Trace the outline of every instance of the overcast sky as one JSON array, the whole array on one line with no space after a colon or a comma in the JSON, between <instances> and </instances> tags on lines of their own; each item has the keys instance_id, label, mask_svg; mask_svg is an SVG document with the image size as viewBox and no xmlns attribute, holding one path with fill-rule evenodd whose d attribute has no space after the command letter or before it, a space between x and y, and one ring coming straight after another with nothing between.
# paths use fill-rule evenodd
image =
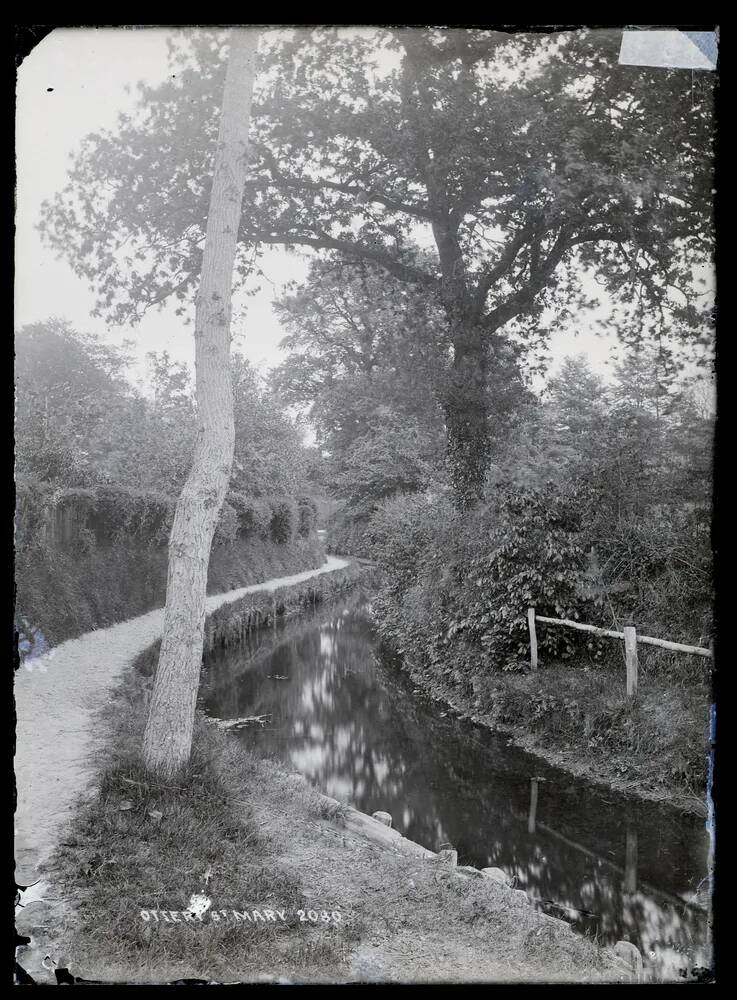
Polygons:
<instances>
[{"instance_id":1,"label":"overcast sky","mask_svg":"<svg viewBox=\"0 0 737 1000\"><path fill-rule=\"evenodd\" d=\"M84 282L44 246L35 227L40 218L40 205L64 186L72 155L85 135L114 126L119 112L133 109L136 84L140 79L156 85L167 75L166 29L150 28L71 29L57 28L24 60L18 72L17 107L16 326L56 316L70 320L76 329L100 333L106 340L119 345L124 339L135 340L136 376L142 376L146 352L166 350L179 361L194 361L193 327L183 325L170 309L148 315L137 327L109 327L104 320L91 318L95 298ZM278 344L283 334L270 305L285 281L300 279L307 273L305 259L275 247L264 256L263 265L267 278L258 294L248 300L248 316L235 330L239 349L256 364L267 368L280 360ZM556 360L569 353L586 353L595 369L604 372L615 340L594 335L585 328L555 335L550 350Z\"/></svg>"},{"instance_id":2,"label":"overcast sky","mask_svg":"<svg viewBox=\"0 0 737 1000\"><path fill-rule=\"evenodd\" d=\"M147 351L167 349L177 359L194 362L193 328L182 324L170 309L148 315L138 326L110 328L104 320L91 318L95 297L64 261L59 260L43 245L36 229L42 202L64 187L72 154L86 134L115 126L118 112L134 108L134 85L141 79L156 85L167 73L166 29L56 29L44 39L24 61L18 72L17 111L16 326L57 316L70 320L76 328L97 332L115 344L125 339L134 339L142 367ZM275 288L265 280L261 293L248 301L247 332L236 328L240 348L253 362L267 366L279 361L278 342L284 334L270 309ZM277 288L287 280L301 279L306 273L304 259L276 248L264 256L263 267L267 277Z\"/></svg>"}]
</instances>

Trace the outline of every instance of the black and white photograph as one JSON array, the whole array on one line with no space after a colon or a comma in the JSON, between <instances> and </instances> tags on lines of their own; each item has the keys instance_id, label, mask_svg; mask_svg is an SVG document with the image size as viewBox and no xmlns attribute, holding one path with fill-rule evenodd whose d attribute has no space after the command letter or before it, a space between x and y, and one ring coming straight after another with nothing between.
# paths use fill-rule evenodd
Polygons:
<instances>
[{"instance_id":1,"label":"black and white photograph","mask_svg":"<svg viewBox=\"0 0 737 1000\"><path fill-rule=\"evenodd\" d=\"M15 25L13 679L15 985L707 984L716 982L716 693L719 652L714 530L717 325L716 241L719 29L716 25L264 24L234 25Z\"/></svg>"}]
</instances>

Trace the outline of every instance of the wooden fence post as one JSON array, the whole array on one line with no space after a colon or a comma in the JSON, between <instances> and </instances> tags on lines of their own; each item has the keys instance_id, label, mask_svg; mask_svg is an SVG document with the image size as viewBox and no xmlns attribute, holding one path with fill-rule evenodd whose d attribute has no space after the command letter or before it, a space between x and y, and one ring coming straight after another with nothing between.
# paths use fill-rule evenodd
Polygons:
<instances>
[{"instance_id":1,"label":"wooden fence post","mask_svg":"<svg viewBox=\"0 0 737 1000\"><path fill-rule=\"evenodd\" d=\"M533 834L535 833L536 825L536 816L538 796L538 779L534 777L531 778L530 795L530 803L528 817L528 833Z\"/></svg>"},{"instance_id":2,"label":"wooden fence post","mask_svg":"<svg viewBox=\"0 0 737 1000\"><path fill-rule=\"evenodd\" d=\"M536 672L538 668L538 657L535 620L536 609L533 607L528 607L528 624L530 640L531 669Z\"/></svg>"},{"instance_id":3,"label":"wooden fence post","mask_svg":"<svg viewBox=\"0 0 737 1000\"><path fill-rule=\"evenodd\" d=\"M623 888L624 894L631 895L637 892L637 861L638 851L637 830L628 825L626 830L625 853L625 871Z\"/></svg>"},{"instance_id":4,"label":"wooden fence post","mask_svg":"<svg viewBox=\"0 0 737 1000\"><path fill-rule=\"evenodd\" d=\"M626 666L626 682L627 696L632 698L636 697L638 680L638 663L637 648L636 629L630 625L623 628L624 635Z\"/></svg>"}]
</instances>

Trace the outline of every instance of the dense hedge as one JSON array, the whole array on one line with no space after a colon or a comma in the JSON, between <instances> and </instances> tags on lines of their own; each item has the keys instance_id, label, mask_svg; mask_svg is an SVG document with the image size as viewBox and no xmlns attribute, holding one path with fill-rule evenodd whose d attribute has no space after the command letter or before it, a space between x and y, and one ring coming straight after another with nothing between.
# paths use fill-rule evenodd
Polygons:
<instances>
[{"instance_id":1,"label":"dense hedge","mask_svg":"<svg viewBox=\"0 0 737 1000\"><path fill-rule=\"evenodd\" d=\"M656 513L612 525L608 539L591 537L593 517L587 492L572 484L529 487L500 483L487 491L485 502L464 513L457 512L443 494L417 494L397 497L380 505L365 531L369 551L384 570L384 584L373 605L380 633L414 664L439 677L449 675L465 685L496 670L527 671L530 659L526 608L534 605L541 616L571 619L618 628L631 622L639 632L688 643L707 644L711 633L708 527L699 511ZM548 664L574 658L583 665L622 655L608 640L568 629L540 627L537 639L542 661ZM672 657L648 657L651 668L670 669ZM690 671L682 657L677 672L684 679Z\"/></svg>"},{"instance_id":2,"label":"dense hedge","mask_svg":"<svg viewBox=\"0 0 737 1000\"><path fill-rule=\"evenodd\" d=\"M247 537L268 538L270 534L271 516L271 506L268 501L249 497L241 493L231 492L228 497L228 501L236 513L238 520L238 529L241 534Z\"/></svg>"},{"instance_id":3,"label":"dense hedge","mask_svg":"<svg viewBox=\"0 0 737 1000\"><path fill-rule=\"evenodd\" d=\"M50 484L20 479L16 485L16 552L23 553L30 549L48 545L65 550L86 551L95 546L103 546L125 541L164 547L169 536L176 500L160 493L132 490L110 485L81 488L55 488ZM317 507L311 497L301 497L296 499L281 497L255 499L231 490L224 504L214 541L216 546L232 543L237 539L269 539L278 544L285 544L298 537L307 538L316 529Z\"/></svg>"},{"instance_id":4,"label":"dense hedge","mask_svg":"<svg viewBox=\"0 0 737 1000\"><path fill-rule=\"evenodd\" d=\"M76 554L53 548L33 550L18 560L16 571L16 624L21 645L20 654L45 652L46 648L95 628L102 628L161 606L165 603L167 572L167 551L161 547L118 543L104 548ZM213 548L208 571L208 593L221 593L268 579L319 567L324 561L324 551L315 536L281 545L262 539L239 539L234 543Z\"/></svg>"},{"instance_id":5,"label":"dense hedge","mask_svg":"<svg viewBox=\"0 0 737 1000\"><path fill-rule=\"evenodd\" d=\"M167 542L176 501L167 496L111 486L54 489L51 484L21 480L16 484L16 626L19 632L21 656L41 652L63 640L161 606L165 601L167 570ZM208 574L208 592L219 592L319 566L325 554L315 535L316 509L310 498L253 498L231 491L223 508L214 539Z\"/></svg>"},{"instance_id":6,"label":"dense hedge","mask_svg":"<svg viewBox=\"0 0 737 1000\"><path fill-rule=\"evenodd\" d=\"M284 543L296 534L297 520L297 504L291 500L281 500L274 503L272 507L272 514L270 524L270 533L274 541L278 543Z\"/></svg>"},{"instance_id":7,"label":"dense hedge","mask_svg":"<svg viewBox=\"0 0 737 1000\"><path fill-rule=\"evenodd\" d=\"M300 537L308 537L312 531L316 528L318 517L318 504L312 497L299 497L297 503L298 520L297 531Z\"/></svg>"},{"instance_id":8,"label":"dense hedge","mask_svg":"<svg viewBox=\"0 0 737 1000\"><path fill-rule=\"evenodd\" d=\"M52 484L21 480L16 483L16 550L20 552L46 545L61 548L87 549L94 545L114 544L124 538L156 545L166 544L174 508L174 500L158 493L149 493L107 485L81 488L54 488Z\"/></svg>"},{"instance_id":9,"label":"dense hedge","mask_svg":"<svg viewBox=\"0 0 737 1000\"><path fill-rule=\"evenodd\" d=\"M401 653L439 673L451 672L470 681L474 675L496 669L521 671L529 662L527 608L533 604L541 615L592 620L595 613L592 602L582 595L581 584L587 564L580 515L574 503L549 488L519 492L499 487L489 503L463 515L453 509L446 497L419 495L400 497L382 504L367 529L374 557L385 571L385 585L374 605L380 631ZM541 632L539 641L541 653L554 660L569 658L581 644L580 634L560 629Z\"/></svg>"}]
</instances>

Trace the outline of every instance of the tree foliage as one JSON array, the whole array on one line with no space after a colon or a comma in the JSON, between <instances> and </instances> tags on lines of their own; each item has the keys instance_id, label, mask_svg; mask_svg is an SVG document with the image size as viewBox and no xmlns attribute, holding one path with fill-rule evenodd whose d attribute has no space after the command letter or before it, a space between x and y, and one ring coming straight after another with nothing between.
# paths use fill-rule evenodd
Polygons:
<instances>
[{"instance_id":1,"label":"tree foliage","mask_svg":"<svg viewBox=\"0 0 737 1000\"><path fill-rule=\"evenodd\" d=\"M196 412L190 367L171 358L167 351L148 354L148 382L153 392L143 395L128 379L131 356L94 336L75 331L69 323L54 319L19 329L16 338L16 454L18 475L62 487L81 487L104 484L174 496L181 487L189 465L196 432ZM302 433L287 413L285 405L243 356L235 353L232 364L236 434L235 467L231 489L255 497L298 494L305 491L310 453L304 446Z\"/></svg>"},{"instance_id":2,"label":"tree foliage","mask_svg":"<svg viewBox=\"0 0 737 1000\"><path fill-rule=\"evenodd\" d=\"M486 503L467 514L454 513L443 497L401 497L381 506L368 529L373 553L389 578L377 605L380 631L416 663L468 677L492 669L519 670L528 659L527 608L536 605L539 614L578 618L588 602L581 597L580 588L587 562L581 522L582 509L573 495L549 484L539 489L520 490L516 483L496 487ZM569 657L576 647L575 636L553 631L541 638L541 646L551 657Z\"/></svg>"},{"instance_id":3,"label":"tree foliage","mask_svg":"<svg viewBox=\"0 0 737 1000\"><path fill-rule=\"evenodd\" d=\"M404 283L371 264L330 258L314 261L306 281L277 302L277 311L288 335L281 344L289 353L272 378L285 399L305 409L326 456L325 478L332 494L346 501L344 520L353 525L339 543L355 542L353 529L362 530L379 502L396 494L420 491L447 479L444 457L445 418L442 404L452 372L452 345L447 321L436 295ZM495 433L490 447L500 448L518 407L528 398L515 352L510 345L498 345L487 389L489 412L494 414Z\"/></svg>"},{"instance_id":4,"label":"tree foliage","mask_svg":"<svg viewBox=\"0 0 737 1000\"><path fill-rule=\"evenodd\" d=\"M638 350L624 355L609 382L595 374L582 356L566 358L541 399L524 407L488 480L483 504L462 515L453 512L442 493L395 497L379 506L364 535L386 575L383 591L375 605L380 632L414 661L439 676L449 672L468 682L494 668L519 669L529 662L525 609L534 604L540 614L575 619L614 628L633 622L642 633L704 646L712 632L712 557L709 532L712 419L697 410L698 395L686 380L654 376L664 363L657 353ZM539 640L549 662L584 649L574 636L560 629L541 630ZM598 661L606 650L600 643L591 643L591 658Z\"/></svg>"},{"instance_id":5,"label":"tree foliage","mask_svg":"<svg viewBox=\"0 0 737 1000\"><path fill-rule=\"evenodd\" d=\"M694 269L711 258L711 75L619 65L620 31L595 29L536 35L473 29L312 29L267 32L253 109L253 161L241 224L238 268L242 281L253 270L254 248L272 244L325 251L378 265L397 279L437 295L449 326L454 364L443 402L458 503L473 502L480 494L488 461L488 346L516 331L535 344L551 321L564 321L597 298L581 276L590 271L620 306L641 316L635 340L676 316L684 339L710 338L708 320L693 287ZM159 87L140 86L140 112L121 119L115 131L89 137L77 157L69 186L45 210L44 228L48 241L98 290L99 308L120 322L174 295L184 304L199 274L221 86L223 34L191 31L172 47L174 73ZM412 243L419 231L433 251L418 261Z\"/></svg>"}]
</instances>

